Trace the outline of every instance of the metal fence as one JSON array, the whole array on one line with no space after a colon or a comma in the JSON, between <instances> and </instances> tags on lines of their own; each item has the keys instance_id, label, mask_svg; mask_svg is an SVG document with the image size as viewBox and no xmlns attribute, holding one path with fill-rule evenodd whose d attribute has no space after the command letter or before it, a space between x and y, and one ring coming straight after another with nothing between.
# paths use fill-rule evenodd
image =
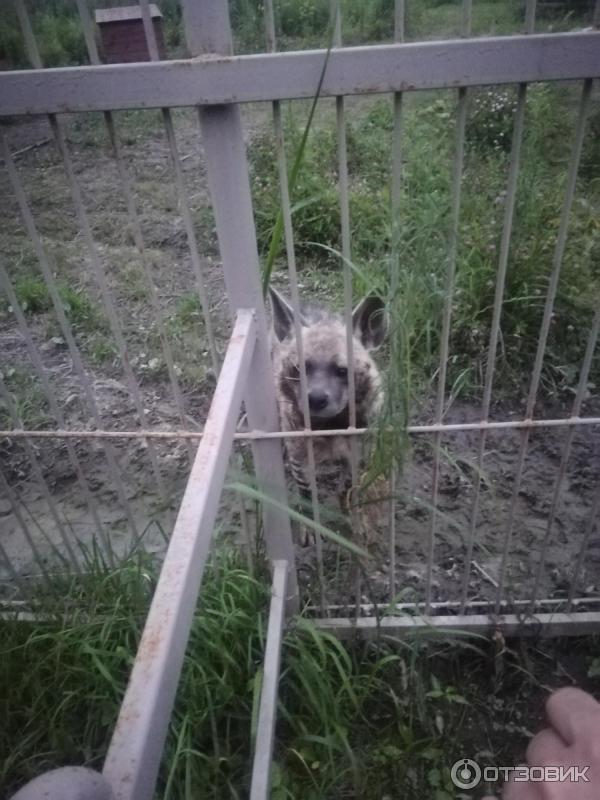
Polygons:
<instances>
[{"instance_id":1,"label":"metal fence","mask_svg":"<svg viewBox=\"0 0 600 800\"><path fill-rule=\"evenodd\" d=\"M103 772L116 798L151 797L234 441L250 443L258 489L270 499L262 503L262 529L273 568L273 590L252 798L267 797L284 611L297 609L300 595L323 627L341 636L401 633L418 629L562 633L599 630L598 592L581 593L581 575L600 509L600 482L580 516L581 533L565 591L550 594L544 581L573 443L578 430L597 434L600 416L581 416L600 327L600 309L595 311L569 415L536 419L544 363L595 78L600 75L599 33L594 29L535 35L535 2L526 2L523 34L470 39L472 3L461 3L461 39L404 43L404 2L395 0L395 43L364 47L342 47L342 22L338 4L332 3L332 50L277 52L273 4L265 2L267 52L234 57L227 2L181 1L189 59L160 62L147 0L139 1L152 63L100 65L87 3L77 0L90 65L44 70L24 3L15 3L32 68L0 73L0 117L44 117L63 166L83 258L96 285L127 406L116 423L74 330L54 261L17 162L20 154L5 127L2 154L14 210L18 212L56 319L61 358L44 348L11 270L0 259L0 282L19 336L7 335L6 348L18 362L27 355L36 374L47 415L39 425L26 425L29 409L10 386L11 373L0 377L0 394L8 423L0 438L8 443L0 478L14 532L0 539L5 584L23 585L36 571L47 578L55 560L76 571L83 569L72 527L52 477L52 459L66 461L90 539L98 539L109 562L117 556L114 505L125 550L148 539L131 484L132 447L143 476L141 489L153 495L169 545ZM354 486L359 481L357 443L368 431L356 427L351 320L353 288L346 96L377 93L392 94L391 216L402 217L403 107L406 92L436 89L457 94L446 269L435 399L431 422L408 424L408 435L432 440L428 500L421 506L427 529L420 560L420 588L406 598L407 569L398 563L403 521L400 472L394 468L384 576L373 591L370 576L351 559L340 571L340 553L320 539L321 516L313 444L314 436L350 436ZM310 431L305 366L299 359L305 429L292 434L280 430L277 416L240 104L271 102L295 337L301 344L299 287L281 101L313 98L320 84L320 98L334 98L344 299L349 371L349 429ZM517 195L528 86L539 81L577 81L581 88L564 196L524 413L518 418L492 419L493 388ZM474 420L447 422L449 363L469 93L472 86L517 85L495 292L480 411ZM173 310L164 304L165 287L145 241L132 164L122 144L117 111L159 109L183 236L182 249L205 339L205 358L216 383L202 430L193 427L193 395L183 386L169 328ZM68 140L72 114L102 113L114 166L118 198L125 208L174 415L161 420L128 337L132 320L122 318L108 256L98 241L88 192ZM519 505L530 443L538 431L565 430L534 566L521 586L509 585ZM448 512L440 510L444 441L456 436L474 436L475 455L464 559L452 562L453 582L437 588L439 529ZM180 107L196 109L222 267L217 288L210 286L173 114ZM295 435L306 438L315 540L309 565L317 590L312 593L300 582L288 511L282 440ZM519 437L505 519L495 520L498 549L495 574L475 559L482 508L486 446L510 435ZM215 327L215 305L226 295L233 327L226 345ZM111 488L101 498L89 474L91 453ZM251 538L244 499L237 497L234 508L247 538ZM177 474L190 469L180 502ZM65 376L74 400L56 390ZM332 568L339 588L332 602L330 593ZM40 506L47 510L44 527L34 518ZM26 493L23 475L37 487L35 496ZM474 576L487 584L486 592L473 589ZM248 430L237 425L243 402ZM14 546L16 539L27 542L31 555Z\"/></svg>"}]
</instances>

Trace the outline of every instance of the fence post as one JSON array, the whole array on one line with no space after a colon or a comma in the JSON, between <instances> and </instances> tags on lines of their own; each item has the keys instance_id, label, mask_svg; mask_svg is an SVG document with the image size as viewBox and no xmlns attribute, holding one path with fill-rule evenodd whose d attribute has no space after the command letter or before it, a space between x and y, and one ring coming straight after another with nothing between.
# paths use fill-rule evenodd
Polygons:
<instances>
[{"instance_id":1,"label":"fence post","mask_svg":"<svg viewBox=\"0 0 600 800\"><path fill-rule=\"evenodd\" d=\"M268 431L278 430L279 426L268 340L266 315L261 286L258 255L247 162L239 107L234 104L203 107L199 109L202 138L206 159L209 184L229 305L233 315L239 307L256 309L257 331L257 344L250 371L251 379L243 399L250 428ZM207 54L231 55L233 50L228 4L227 0L182 0L183 19L188 50L191 57ZM285 512L269 504L263 504L264 537L270 560L284 560L288 562L288 610L297 608L298 593L293 544L289 517ZM260 489L278 501L287 504L282 449L280 440L253 441L253 454L256 473Z\"/></svg>"}]
</instances>

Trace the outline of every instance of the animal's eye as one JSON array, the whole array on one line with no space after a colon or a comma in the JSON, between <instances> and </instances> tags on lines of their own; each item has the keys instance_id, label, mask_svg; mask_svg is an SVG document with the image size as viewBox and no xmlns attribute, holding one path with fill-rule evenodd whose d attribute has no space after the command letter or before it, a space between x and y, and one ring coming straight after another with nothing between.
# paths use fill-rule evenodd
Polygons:
<instances>
[{"instance_id":1,"label":"animal's eye","mask_svg":"<svg viewBox=\"0 0 600 800\"><path fill-rule=\"evenodd\" d=\"M336 366L335 369L335 375L340 378L347 378L348 372L348 371L347 367L343 366Z\"/></svg>"}]
</instances>

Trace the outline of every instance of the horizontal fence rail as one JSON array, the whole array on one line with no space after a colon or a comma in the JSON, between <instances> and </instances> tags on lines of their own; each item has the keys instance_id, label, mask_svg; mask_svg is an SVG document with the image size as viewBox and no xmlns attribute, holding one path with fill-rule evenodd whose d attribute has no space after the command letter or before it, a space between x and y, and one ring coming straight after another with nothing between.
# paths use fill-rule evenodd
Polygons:
<instances>
[{"instance_id":1,"label":"horizontal fence rail","mask_svg":"<svg viewBox=\"0 0 600 800\"><path fill-rule=\"evenodd\" d=\"M468 422L458 423L415 424L407 426L407 433L415 435L424 435L440 432L452 434L467 431L498 430L515 430L563 427L596 426L600 425L600 417L570 417L551 419L530 419ZM105 430L79 430L67 429L45 430L26 430L15 428L0 431L0 438L7 437L18 439L76 438L87 439L153 438L158 439L202 439L205 434L203 430L133 430L127 431ZM342 436L363 436L369 433L369 428L343 428L345 429L282 431L265 431L261 430L239 431L234 434L234 439L242 441L247 440L294 438L324 438Z\"/></svg>"},{"instance_id":2,"label":"horizontal fence rail","mask_svg":"<svg viewBox=\"0 0 600 800\"><path fill-rule=\"evenodd\" d=\"M45 69L42 80L38 70L11 71L0 74L0 116L228 104L314 97L324 62L326 50L225 57L206 55L187 60ZM579 33L543 34L341 48L331 51L321 91L322 97L515 83L582 79L600 76L600 32L591 31Z\"/></svg>"}]
</instances>

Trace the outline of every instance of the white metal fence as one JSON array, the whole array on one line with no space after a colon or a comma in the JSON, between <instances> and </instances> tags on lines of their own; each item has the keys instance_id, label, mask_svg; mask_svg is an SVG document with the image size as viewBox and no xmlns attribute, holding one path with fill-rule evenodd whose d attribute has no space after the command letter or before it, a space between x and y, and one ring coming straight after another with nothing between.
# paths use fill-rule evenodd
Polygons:
<instances>
[{"instance_id":1,"label":"white metal fence","mask_svg":"<svg viewBox=\"0 0 600 800\"><path fill-rule=\"evenodd\" d=\"M299 284L280 101L314 97L323 72L320 96L335 98L344 302L349 366L352 362L351 308L353 296L345 98L349 95L392 92L391 214L401 216L403 93L434 88L458 93L448 249L436 390L432 422L407 426L411 437L428 437L433 443L421 590L405 598L406 573L396 561L402 537L402 512L396 506L401 476L394 473L385 588L371 593L369 576L353 562L336 576L347 599L328 603L330 554L317 531L312 565L319 591L307 597L322 626L341 635L372 635L426 628L521 633L541 627L558 634L599 630L598 593L580 596L580 576L600 508L600 482L586 511L567 590L556 596L544 596L544 574L574 437L579 430L597 436L599 416L581 416L600 326L600 311L596 308L569 416L544 419L534 417L595 78L600 74L599 32L591 30L534 35L535 2L527 1L523 35L470 39L471 2L462 2L461 40L404 43L404 2L395 2L395 44L342 48L340 10L332 3L333 50L277 52L272 2L265 3L267 53L234 57L227 3L181 0L189 59L160 62L147 0L140 2L152 63L100 65L86 2L77 0L91 65L44 70L23 2L16 3L32 69L0 73L0 116L45 115L63 167L86 259L95 280L124 381L128 410L121 425L111 424L66 311L51 253L39 228L7 132L3 133L3 158L9 185L54 311L83 414L76 426L56 388L56 374L2 259L0 281L20 336L17 352L29 355L55 428L26 426L17 396L0 376L0 393L9 425L0 437L11 444L0 477L14 523L42 577L50 572L52 554L76 571L82 568L67 518L57 498L43 444L60 442L91 524L110 561L113 557L111 521L86 472L88 447L102 458L131 543L145 537L131 496L124 447L142 445L143 475L150 474L163 507L162 524L171 531L162 570L103 773L116 798L151 797L234 440L250 442L258 488L271 499L262 506L262 528L275 575L252 798L267 797L284 604L291 611L298 607L299 589L285 484L281 439L297 435L307 439L313 518L321 523L313 447L314 436L349 436L353 444L367 431L356 428L353 376L350 368L349 429L323 432L309 430L305 366L300 360L306 429L292 434L279 430L271 370L249 179L239 104L268 100L272 105L290 292L299 342ZM491 419L491 408L512 229L514 223L528 84L541 81L578 81L581 89L565 192L524 415L520 418ZM447 382L469 88L488 84L518 85L492 318L480 412L476 421L446 422ZM119 135L116 111L160 108L192 281L203 318L207 358L218 379L203 429L193 429L168 330L169 319L144 237L131 171ZM106 254L99 244L66 132L71 113L102 112L131 234L137 251L176 417L171 424L154 425L154 407L134 365ZM232 328L226 349L220 347L208 285L206 260L201 253L172 110L178 107L198 108L199 126ZM519 499L532 434L558 428L566 431L535 567L520 591L509 591L508 582ZM464 559L456 564L455 590L436 589L443 439L471 433L476 436L476 464ZM483 467L487 443L509 434L520 436L506 519L497 519L498 560L495 578L474 559L481 513ZM9 456L25 458L48 512L51 535L36 527ZM172 502L176 493L168 454L182 442L190 473L181 503ZM0 541L5 578L19 584L25 576L7 538ZM488 593L472 592L475 573L488 581ZM249 430L235 430L243 401ZM358 482L356 451L354 447L353 484ZM172 506L179 506L171 528Z\"/></svg>"}]
</instances>

